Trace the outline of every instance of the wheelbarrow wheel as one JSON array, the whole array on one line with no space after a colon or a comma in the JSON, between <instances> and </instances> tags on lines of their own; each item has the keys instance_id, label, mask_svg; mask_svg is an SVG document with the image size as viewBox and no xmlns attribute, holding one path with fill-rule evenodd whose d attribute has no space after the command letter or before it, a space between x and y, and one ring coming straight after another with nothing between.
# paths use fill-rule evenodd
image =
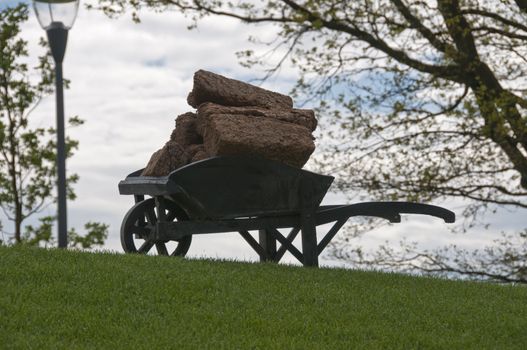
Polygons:
<instances>
[{"instance_id":1,"label":"wheelbarrow wheel","mask_svg":"<svg viewBox=\"0 0 527 350\"><path fill-rule=\"evenodd\" d=\"M122 247L126 253L157 254L160 255L183 256L188 252L192 239L191 235L184 237L177 241L156 242L148 239L150 235L156 228L156 224L159 218L159 214L156 208L154 198L150 198L137 203L128 211L123 220L120 234ZM165 217L167 221L189 220L187 214L174 202L167 200L166 202Z\"/></svg>"}]
</instances>

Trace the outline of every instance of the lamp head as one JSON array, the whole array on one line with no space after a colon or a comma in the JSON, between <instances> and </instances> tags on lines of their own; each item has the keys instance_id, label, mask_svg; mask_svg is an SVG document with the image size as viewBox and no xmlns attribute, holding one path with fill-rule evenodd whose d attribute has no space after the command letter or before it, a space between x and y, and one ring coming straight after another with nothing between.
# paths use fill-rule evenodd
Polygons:
<instances>
[{"instance_id":1,"label":"lamp head","mask_svg":"<svg viewBox=\"0 0 527 350\"><path fill-rule=\"evenodd\" d=\"M80 0L33 0L34 9L39 22L43 29L47 30L54 27L61 26L66 30L72 27L76 19Z\"/></svg>"}]
</instances>

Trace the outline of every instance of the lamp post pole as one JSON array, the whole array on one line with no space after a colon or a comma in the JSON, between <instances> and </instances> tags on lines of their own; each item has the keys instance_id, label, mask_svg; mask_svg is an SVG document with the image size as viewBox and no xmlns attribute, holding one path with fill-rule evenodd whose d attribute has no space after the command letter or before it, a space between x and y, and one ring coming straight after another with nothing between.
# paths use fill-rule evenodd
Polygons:
<instances>
[{"instance_id":1,"label":"lamp post pole","mask_svg":"<svg viewBox=\"0 0 527 350\"><path fill-rule=\"evenodd\" d=\"M56 98L56 116L57 150L56 160L57 166L57 190L58 194L57 198L58 244L58 248L66 248L68 244L67 229L67 194L66 171L66 159L67 153L65 141L64 103L63 84L63 74L62 65L66 49L68 34L68 30L72 27L77 15L79 4L79 0L33 0L33 4L36 16L42 28L46 30L48 41L55 64Z\"/></svg>"},{"instance_id":2,"label":"lamp post pole","mask_svg":"<svg viewBox=\"0 0 527 350\"><path fill-rule=\"evenodd\" d=\"M67 43L68 31L61 22L53 22L46 30L48 40L54 60L55 64L56 96L56 111L57 145L57 177L58 199L58 248L67 248L67 208L66 161L65 131L64 114L63 74L62 65L65 53Z\"/></svg>"}]
</instances>

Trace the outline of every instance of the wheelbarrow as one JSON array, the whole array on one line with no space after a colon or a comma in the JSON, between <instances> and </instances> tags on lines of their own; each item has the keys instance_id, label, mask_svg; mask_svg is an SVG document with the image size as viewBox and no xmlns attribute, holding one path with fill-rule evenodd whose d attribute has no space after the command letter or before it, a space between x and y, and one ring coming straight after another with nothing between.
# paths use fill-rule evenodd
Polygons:
<instances>
[{"instance_id":1,"label":"wheelbarrow","mask_svg":"<svg viewBox=\"0 0 527 350\"><path fill-rule=\"evenodd\" d=\"M126 253L141 253L156 252L161 255L184 256L189 250L193 235L232 232L238 232L259 256L260 261L279 262L286 252L290 252L303 266L318 266L318 257L350 217L365 216L382 218L396 224L401 221L401 214L423 214L441 218L447 223L455 222L455 213L437 206L408 202L365 202L342 205L320 205L335 177L315 173L258 157L222 156L199 161L180 168L163 177L140 176L142 169L132 173L119 183L119 194L134 196L135 204L124 217L120 233L122 247ZM317 227L333 222L332 227L318 240ZM292 243L300 232L301 238L301 250ZM258 231L258 241L251 235L249 231ZM288 229L289 233L285 236L279 229Z\"/></svg>"}]
</instances>

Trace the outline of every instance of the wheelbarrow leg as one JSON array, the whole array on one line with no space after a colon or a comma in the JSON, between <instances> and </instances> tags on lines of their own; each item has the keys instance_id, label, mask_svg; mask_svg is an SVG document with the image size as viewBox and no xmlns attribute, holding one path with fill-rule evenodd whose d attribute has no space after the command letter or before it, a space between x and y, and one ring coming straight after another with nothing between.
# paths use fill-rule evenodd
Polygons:
<instances>
[{"instance_id":1,"label":"wheelbarrow leg","mask_svg":"<svg viewBox=\"0 0 527 350\"><path fill-rule=\"evenodd\" d=\"M267 256L263 255L260 255L260 262L270 261L274 261L274 257L276 256L277 248L276 239L270 234L265 230L259 230L259 243L267 254Z\"/></svg>"},{"instance_id":2,"label":"wheelbarrow leg","mask_svg":"<svg viewBox=\"0 0 527 350\"><path fill-rule=\"evenodd\" d=\"M302 242L303 264L305 266L318 267L318 252L316 230L315 213L316 209L313 200L313 184L307 179L302 182L300 195L301 203L301 236Z\"/></svg>"},{"instance_id":3,"label":"wheelbarrow leg","mask_svg":"<svg viewBox=\"0 0 527 350\"><path fill-rule=\"evenodd\" d=\"M302 227L302 231L301 235L302 241L303 265L305 266L318 267L318 254L317 241L315 219L313 213L303 213L301 220Z\"/></svg>"}]
</instances>

